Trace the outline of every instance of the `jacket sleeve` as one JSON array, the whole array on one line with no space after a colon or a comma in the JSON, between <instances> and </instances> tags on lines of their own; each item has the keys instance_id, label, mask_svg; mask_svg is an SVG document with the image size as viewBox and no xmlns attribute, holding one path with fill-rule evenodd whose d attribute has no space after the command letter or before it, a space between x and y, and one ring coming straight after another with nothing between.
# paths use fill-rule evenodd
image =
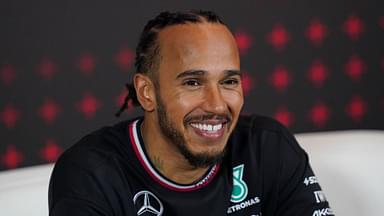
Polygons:
<instances>
[{"instance_id":1,"label":"jacket sleeve","mask_svg":"<svg viewBox=\"0 0 384 216\"><path fill-rule=\"evenodd\" d=\"M277 210L277 215L286 216L321 216L334 215L329 205L325 195L320 186L316 177L313 172L309 162L308 156L305 152L299 145L294 137L285 129L283 129L280 146L280 163L278 191Z\"/></svg>"}]
</instances>

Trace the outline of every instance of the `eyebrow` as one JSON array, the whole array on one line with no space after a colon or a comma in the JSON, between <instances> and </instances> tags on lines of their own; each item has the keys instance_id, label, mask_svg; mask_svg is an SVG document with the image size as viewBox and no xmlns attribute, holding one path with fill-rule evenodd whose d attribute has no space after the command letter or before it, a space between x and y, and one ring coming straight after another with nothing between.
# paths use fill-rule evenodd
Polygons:
<instances>
[{"instance_id":1,"label":"eyebrow","mask_svg":"<svg viewBox=\"0 0 384 216\"><path fill-rule=\"evenodd\" d=\"M240 70L225 70L225 73L227 74L225 74L227 77L232 76L236 76L237 75L241 77L242 74Z\"/></svg>"},{"instance_id":2,"label":"eyebrow","mask_svg":"<svg viewBox=\"0 0 384 216\"><path fill-rule=\"evenodd\" d=\"M190 76L203 76L208 73L207 71L203 70L187 70L177 75L176 79L179 79ZM224 72L226 77L233 76L237 76L235 75L241 76L241 74L240 70L225 70Z\"/></svg>"},{"instance_id":3,"label":"eyebrow","mask_svg":"<svg viewBox=\"0 0 384 216\"><path fill-rule=\"evenodd\" d=\"M208 72L204 70L188 70L186 71L185 71L177 75L176 79L179 79L190 76L202 76L206 74Z\"/></svg>"}]
</instances>

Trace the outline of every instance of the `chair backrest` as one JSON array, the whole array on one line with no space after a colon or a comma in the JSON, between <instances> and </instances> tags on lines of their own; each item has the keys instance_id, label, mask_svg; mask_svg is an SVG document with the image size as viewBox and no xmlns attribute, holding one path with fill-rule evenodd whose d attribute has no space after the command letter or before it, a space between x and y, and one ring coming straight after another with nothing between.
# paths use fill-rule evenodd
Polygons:
<instances>
[{"instance_id":1,"label":"chair backrest","mask_svg":"<svg viewBox=\"0 0 384 216\"><path fill-rule=\"evenodd\" d=\"M9 216L41 216L48 215L48 200L47 196L48 192L49 177L53 168L53 164L48 164L46 165L42 165L16 169L8 171L0 172L0 215Z\"/></svg>"},{"instance_id":2,"label":"chair backrest","mask_svg":"<svg viewBox=\"0 0 384 216\"><path fill-rule=\"evenodd\" d=\"M384 215L384 131L350 130L352 131L327 132L323 132L296 134L296 138L309 155L312 167L321 185L330 204L336 215L356 216L358 215L373 216Z\"/></svg>"}]
</instances>

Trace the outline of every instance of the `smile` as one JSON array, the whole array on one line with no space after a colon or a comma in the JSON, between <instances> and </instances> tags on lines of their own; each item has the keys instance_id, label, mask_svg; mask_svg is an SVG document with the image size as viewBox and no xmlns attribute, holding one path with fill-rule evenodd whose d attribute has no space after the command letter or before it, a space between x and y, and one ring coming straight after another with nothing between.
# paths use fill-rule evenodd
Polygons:
<instances>
[{"instance_id":1,"label":"smile","mask_svg":"<svg viewBox=\"0 0 384 216\"><path fill-rule=\"evenodd\" d=\"M215 123L206 123L192 122L194 123L190 123L190 125L193 130L196 134L202 138L213 140L211 139L218 139L223 137L225 131L225 127L226 123L225 122Z\"/></svg>"},{"instance_id":2,"label":"smile","mask_svg":"<svg viewBox=\"0 0 384 216\"><path fill-rule=\"evenodd\" d=\"M211 124L192 123L191 122L191 126L194 128L205 131L209 133L215 133L217 132L223 128L223 124L222 123L213 125Z\"/></svg>"}]
</instances>

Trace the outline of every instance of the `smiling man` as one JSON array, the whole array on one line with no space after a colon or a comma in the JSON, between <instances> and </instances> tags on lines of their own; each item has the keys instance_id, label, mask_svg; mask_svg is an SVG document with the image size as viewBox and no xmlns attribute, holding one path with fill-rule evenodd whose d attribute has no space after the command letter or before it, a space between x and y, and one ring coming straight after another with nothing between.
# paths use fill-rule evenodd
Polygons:
<instances>
[{"instance_id":1,"label":"smiling man","mask_svg":"<svg viewBox=\"0 0 384 216\"><path fill-rule=\"evenodd\" d=\"M307 156L290 133L278 123L266 117L255 116L239 117L243 102L239 56L234 37L218 16L211 12L201 11L171 13L165 12L148 22L143 31L136 52L136 71L132 84L128 85L129 94L120 112L124 110L129 99L144 110L144 116L132 120L124 121L114 126L103 128L85 137L63 154L57 162L51 178L49 193L49 205L50 215L114 215L118 216L129 215L192 215L285 215L333 215L313 173L309 165Z\"/></svg>"}]
</instances>

